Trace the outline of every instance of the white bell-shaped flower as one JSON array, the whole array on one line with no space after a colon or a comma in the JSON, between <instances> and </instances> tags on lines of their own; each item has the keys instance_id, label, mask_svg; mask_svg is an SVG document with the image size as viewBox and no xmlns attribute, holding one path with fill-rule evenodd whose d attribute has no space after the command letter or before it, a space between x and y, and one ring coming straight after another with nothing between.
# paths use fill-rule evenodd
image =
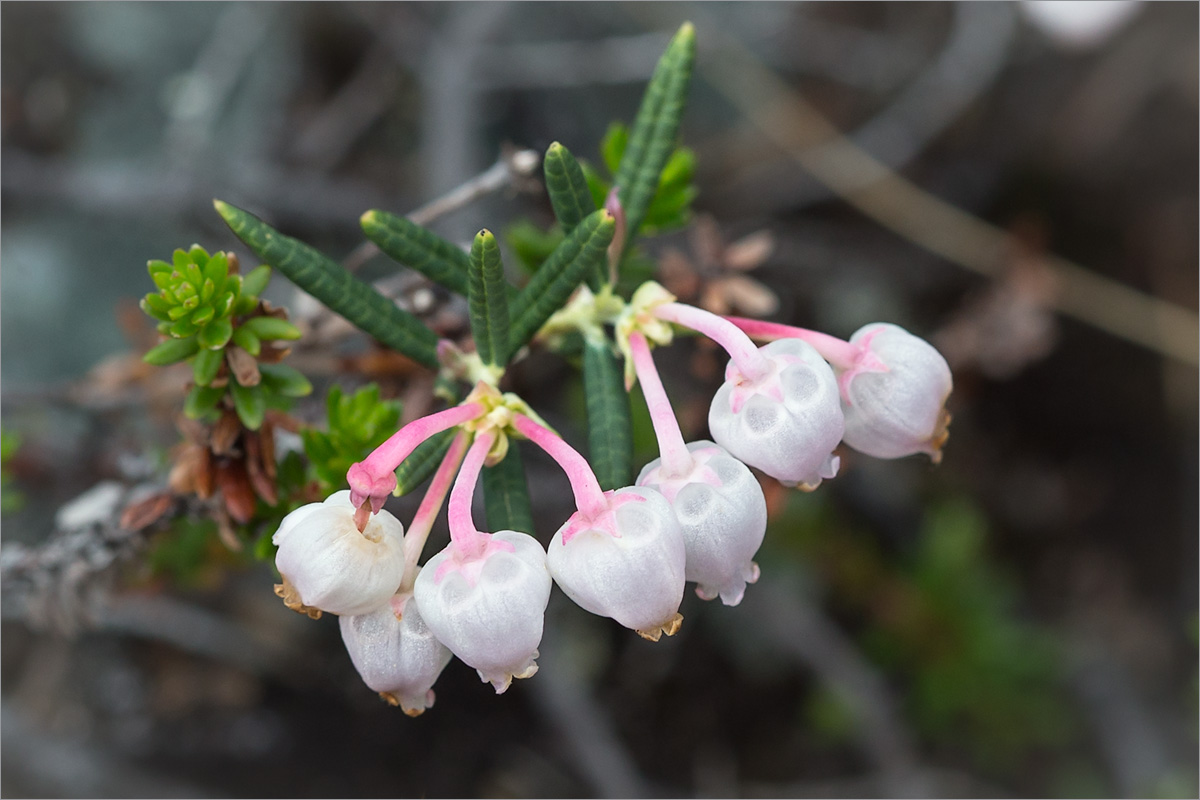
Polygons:
<instances>
[{"instance_id":1,"label":"white bell-shaped flower","mask_svg":"<svg viewBox=\"0 0 1200 800\"><path fill-rule=\"evenodd\" d=\"M304 606L339 615L357 615L369 613L385 603L399 588L404 572L403 525L386 510L372 515L361 533L356 526L349 490L343 490L332 495L323 502L305 505L285 517L271 540L277 545L276 567Z\"/></svg>"},{"instance_id":2,"label":"white bell-shaped flower","mask_svg":"<svg viewBox=\"0 0 1200 800\"><path fill-rule=\"evenodd\" d=\"M514 678L528 678L537 671L537 649L542 637L545 611L552 583L547 567L545 551L537 540L526 534L513 531L500 531L491 535L489 544L480 554L464 556L453 543L430 559L417 577L414 590L423 618L434 635L465 663L477 670L482 680L492 684L497 693L503 693Z\"/></svg>"},{"instance_id":3,"label":"white bell-shaped flower","mask_svg":"<svg viewBox=\"0 0 1200 800\"><path fill-rule=\"evenodd\" d=\"M854 372L846 383L843 403L845 419L844 442L855 450L880 458L897 458L916 453L928 453L935 462L940 460L940 450L947 437L949 416L944 407L952 388L952 378L948 364L938 351L926 341L893 324L873 323L860 328L851 338L850 343L869 349L888 370Z\"/></svg>"},{"instance_id":4,"label":"white bell-shaped flower","mask_svg":"<svg viewBox=\"0 0 1200 800\"><path fill-rule=\"evenodd\" d=\"M634 486L607 493L610 508L596 519L586 520L578 511L554 534L548 549L548 562L551 574L567 596L587 611L610 618L652 640L658 640L662 633L674 634L682 618L678 611L685 583L685 548L676 518L664 496L654 489Z\"/></svg>"},{"instance_id":5,"label":"white bell-shaped flower","mask_svg":"<svg viewBox=\"0 0 1200 800\"><path fill-rule=\"evenodd\" d=\"M763 377L753 380L746 379L731 360L727 368L725 382L716 392L709 410L709 424L713 439L738 459L765 472L783 483L814 489L823 479L836 476L839 460L831 454L843 436L844 422L836 379L832 369L811 345L798 339L790 338L771 342L758 350L770 362L770 368Z\"/></svg>"},{"instance_id":6,"label":"white bell-shaped flower","mask_svg":"<svg viewBox=\"0 0 1200 800\"><path fill-rule=\"evenodd\" d=\"M370 613L352 616L342 615L339 620L342 637L353 664L367 686L378 693L392 705L399 705L408 716L417 716L434 703L433 685L451 657L451 651L437 639L421 617L417 602L410 594L396 597Z\"/></svg>"},{"instance_id":7,"label":"white bell-shaped flower","mask_svg":"<svg viewBox=\"0 0 1200 800\"><path fill-rule=\"evenodd\" d=\"M679 523L686 550L686 579L697 583L696 592L702 599L711 600L719 595L725 604L732 606L741 602L747 584L757 581L759 569L752 559L764 540L767 518L765 498L757 480L748 468L718 445L705 439L687 444L694 465L688 473L679 475L666 475L660 458L646 464L637 480L637 485L656 489L668 500Z\"/></svg>"}]
</instances>

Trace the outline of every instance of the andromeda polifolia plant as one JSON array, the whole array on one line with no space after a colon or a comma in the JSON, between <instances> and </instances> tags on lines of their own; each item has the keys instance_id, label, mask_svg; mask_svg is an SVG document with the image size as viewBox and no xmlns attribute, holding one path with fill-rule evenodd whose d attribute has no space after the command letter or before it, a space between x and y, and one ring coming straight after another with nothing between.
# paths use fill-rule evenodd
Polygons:
<instances>
[{"instance_id":1,"label":"andromeda polifolia plant","mask_svg":"<svg viewBox=\"0 0 1200 800\"><path fill-rule=\"evenodd\" d=\"M687 583L703 598L735 607L761 575L754 558L766 533L767 505L756 473L809 492L838 473L840 443L884 459L922 452L937 460L944 443L950 372L933 347L893 325L874 322L845 342L828 335L755 320L728 318L683 303L655 281L640 277L642 236L688 222L695 157L677 142L695 54L695 31L684 24L658 63L631 127L613 125L601 148L610 179L581 164L561 142L549 145L542 168L556 223L550 231L516 227L507 235L530 274L522 286L509 281L498 239L484 227L465 250L386 208L369 210L359 218L362 231L383 253L466 300L471 336L467 341L447 341L317 249L273 229L249 212L218 200L214 206L231 229L260 259L379 342L435 373L447 405L392 431L399 414L375 393L329 395L330 430L302 434L327 498L292 509L273 532L279 593L288 607L311 616L338 614L346 649L367 686L413 715L433 704L433 683L453 653L499 693L536 673L545 610L554 585L585 611L609 618L651 640L677 632ZM242 396L251 388L229 347L260 358L269 341L293 338L294 329L258 300L267 266L240 278L231 257L194 248L150 267L160 292L144 301L168 339L147 357L156 362L192 359L196 387L231 390L234 410L250 430L263 419ZM724 381L713 397L708 419L712 440L685 441L655 366L653 349L669 347L680 329L708 337L730 355ZM507 369L532 347L559 352L581 366L588 426L586 453L571 445L537 414L535 400L505 391ZM546 528L535 525L520 447L539 447L561 467L570 486L575 510ZM641 382L661 455L634 472L629 391ZM428 488L407 530L384 506L428 481ZM447 495L450 541L423 561L426 541ZM481 483L487 524L472 519L471 503ZM216 407L207 393L193 410Z\"/></svg>"}]
</instances>

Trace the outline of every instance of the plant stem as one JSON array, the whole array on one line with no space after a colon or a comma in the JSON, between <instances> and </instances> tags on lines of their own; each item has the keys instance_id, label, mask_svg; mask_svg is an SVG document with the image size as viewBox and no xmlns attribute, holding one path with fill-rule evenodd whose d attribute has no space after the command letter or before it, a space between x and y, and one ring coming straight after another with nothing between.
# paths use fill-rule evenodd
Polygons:
<instances>
[{"instance_id":1,"label":"plant stem","mask_svg":"<svg viewBox=\"0 0 1200 800\"><path fill-rule=\"evenodd\" d=\"M784 324L737 317L725 318L752 338L771 341L786 338L798 338L813 346L824 359L840 370L849 370L857 365L862 351L860 347L827 334Z\"/></svg>"},{"instance_id":2,"label":"plant stem","mask_svg":"<svg viewBox=\"0 0 1200 800\"><path fill-rule=\"evenodd\" d=\"M679 303L669 303L658 307L653 311L658 318L690 328L707 336L726 350L743 376L750 381L756 381L766 376L770 370L770 361L761 354L751 339L738 327L724 318L695 307Z\"/></svg>"},{"instance_id":3,"label":"plant stem","mask_svg":"<svg viewBox=\"0 0 1200 800\"><path fill-rule=\"evenodd\" d=\"M513 425L522 434L539 446L560 465L569 478L577 507L587 519L596 519L609 508L609 503L586 459L560 437L522 414L514 413Z\"/></svg>"},{"instance_id":4,"label":"plant stem","mask_svg":"<svg viewBox=\"0 0 1200 800\"><path fill-rule=\"evenodd\" d=\"M470 439L468 433L464 431L457 434L443 460L436 471L404 538L405 574L399 591L411 590L415 576L417 563L433 524L451 487L454 476L466 454Z\"/></svg>"},{"instance_id":5,"label":"plant stem","mask_svg":"<svg viewBox=\"0 0 1200 800\"><path fill-rule=\"evenodd\" d=\"M488 431L477 434L463 461L451 491L448 514L451 541L455 548L464 555L477 554L487 538L485 534L481 534L475 526L472 517L472 502L476 485L484 462L496 437L495 433Z\"/></svg>"},{"instance_id":6,"label":"plant stem","mask_svg":"<svg viewBox=\"0 0 1200 800\"><path fill-rule=\"evenodd\" d=\"M370 454L361 464L371 475L383 475L389 472L394 472L413 450L432 435L471 420L481 415L485 409L481 403L468 403L422 417L404 426Z\"/></svg>"},{"instance_id":7,"label":"plant stem","mask_svg":"<svg viewBox=\"0 0 1200 800\"><path fill-rule=\"evenodd\" d=\"M694 465L694 461L686 445L673 409L661 381L645 338L640 332L634 331L629 338L631 351L638 378L642 385L643 392L659 446L664 476L677 477L687 474Z\"/></svg>"}]
</instances>

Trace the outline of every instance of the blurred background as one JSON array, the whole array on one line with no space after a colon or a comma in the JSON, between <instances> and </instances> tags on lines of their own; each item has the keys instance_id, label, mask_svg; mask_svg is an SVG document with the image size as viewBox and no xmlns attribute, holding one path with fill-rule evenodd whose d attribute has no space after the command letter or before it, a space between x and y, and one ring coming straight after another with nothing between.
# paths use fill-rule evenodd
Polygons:
<instances>
[{"instance_id":1,"label":"blurred background","mask_svg":"<svg viewBox=\"0 0 1200 800\"><path fill-rule=\"evenodd\" d=\"M0 10L4 491L0 793L6 796L1130 796L1197 796L1197 343L1198 6L1180 3L702 3L82 3L5 3ZM593 164L610 121L632 121L647 77L675 28L691 19L700 50L681 142L695 151L697 196L690 226L645 244L662 280L690 301L848 336L865 322L891 320L936 343L955 369L951 437L941 466L916 457L890 463L844 452L842 475L809 495L767 486L771 517L759 582L736 609L685 598L681 634L654 645L553 595L539 674L499 697L456 660L437 682L437 706L415 720L384 704L358 680L330 617L314 623L285 609L271 591L271 569L223 546L211 526L132 534L111 522L135 492L166 480L184 376L139 365L155 334L135 301L152 288L144 264L194 242L250 256L218 219L210 199L223 198L391 285L399 300L446 327L461 323L461 306L361 249L358 214L371 207L406 214L500 163L480 196L429 221L447 239L553 221L539 177L504 168L506 154L559 141ZM428 401L430 379L353 336L331 334L292 356L318 389L294 414L315 422L331 382L352 389L374 379L414 417ZM579 374L550 353L535 352L513 374L514 386L574 443L586 441ZM659 361L686 434L700 437L721 362L693 341ZM542 540L565 518L562 481L552 464L525 452ZM268 294L308 324L321 314L277 275ZM655 454L647 419L635 419L639 466ZM420 493L389 506L410 517Z\"/></svg>"}]
</instances>

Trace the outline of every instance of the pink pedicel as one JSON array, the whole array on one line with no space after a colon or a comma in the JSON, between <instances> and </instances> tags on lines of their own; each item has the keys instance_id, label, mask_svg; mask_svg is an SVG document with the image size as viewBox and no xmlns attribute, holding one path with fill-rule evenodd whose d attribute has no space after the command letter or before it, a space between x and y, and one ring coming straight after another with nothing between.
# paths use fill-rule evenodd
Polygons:
<instances>
[{"instance_id":1,"label":"pink pedicel","mask_svg":"<svg viewBox=\"0 0 1200 800\"><path fill-rule=\"evenodd\" d=\"M450 497L449 514L451 544L430 559L417 576L413 594L428 629L460 659L476 669L482 681L491 683L498 694L504 692L515 678L531 677L537 670L537 649L543 632L544 614L552 584L543 547L529 534L508 530L490 534L477 531L471 517L471 501L482 466L496 438L491 431L478 434L465 458Z\"/></svg>"},{"instance_id":2,"label":"pink pedicel","mask_svg":"<svg viewBox=\"0 0 1200 800\"><path fill-rule=\"evenodd\" d=\"M923 452L937 462L948 433L949 414L943 408L952 388L952 376L944 358L931 345L898 326L887 323L871 323L860 328L847 342L825 334L783 324L731 317L730 321L753 338L776 340L792 338L809 342L835 368L845 416L844 442L858 451L880 458L896 458Z\"/></svg>"},{"instance_id":3,"label":"pink pedicel","mask_svg":"<svg viewBox=\"0 0 1200 800\"><path fill-rule=\"evenodd\" d=\"M869 347L873 333L858 340L848 342L824 333L782 324L729 316L727 319L754 339L772 341L794 337L808 343L837 371L839 390L843 400L849 404L849 383L858 375L869 372L886 372L889 368Z\"/></svg>"},{"instance_id":4,"label":"pink pedicel","mask_svg":"<svg viewBox=\"0 0 1200 800\"><path fill-rule=\"evenodd\" d=\"M754 382L767 378L771 366L763 357L749 336L731 322L718 315L681 303L668 303L655 308L654 313L658 318L698 331L711 339L726 350L746 381Z\"/></svg>"},{"instance_id":5,"label":"pink pedicel","mask_svg":"<svg viewBox=\"0 0 1200 800\"><path fill-rule=\"evenodd\" d=\"M685 547L685 578L697 583L697 595L706 600L720 596L727 606L740 603L747 584L758 580L758 567L751 561L764 538L766 526L766 503L761 487L747 467L716 444L703 440L686 445L643 336L635 331L630 337L630 348L660 445L661 458L647 464L637 479L637 485L658 490L668 502L680 527Z\"/></svg>"},{"instance_id":6,"label":"pink pedicel","mask_svg":"<svg viewBox=\"0 0 1200 800\"><path fill-rule=\"evenodd\" d=\"M417 570L417 564L429 533L454 480L455 475L465 456L471 440L468 432L460 431L456 436L436 472L409 527L404 540L404 552L406 567L405 576L401 586L401 591L411 591Z\"/></svg>"},{"instance_id":7,"label":"pink pedicel","mask_svg":"<svg viewBox=\"0 0 1200 800\"><path fill-rule=\"evenodd\" d=\"M518 413L513 415L513 425L516 430L536 444L555 460L565 472L570 482L577 508L587 519L599 519L610 507L609 493L603 492L595 475L585 458L556 434L524 415Z\"/></svg>"},{"instance_id":8,"label":"pink pedicel","mask_svg":"<svg viewBox=\"0 0 1200 800\"><path fill-rule=\"evenodd\" d=\"M449 572L461 572L470 586L474 587L487 557L496 552L513 552L513 544L495 539L491 534L480 532L474 525L471 506L475 489L483 464L496 437L494 433L486 432L477 435L466 455L451 492L448 514L451 542L446 551L446 558L437 567L433 582L440 583Z\"/></svg>"},{"instance_id":9,"label":"pink pedicel","mask_svg":"<svg viewBox=\"0 0 1200 800\"><path fill-rule=\"evenodd\" d=\"M395 470L418 446L432 435L476 418L486 411L481 403L468 403L423 417L404 426L370 454L366 459L351 466L347 474L351 501L355 508L361 508L369 502L372 513L378 513L386 499L396 488Z\"/></svg>"}]
</instances>

